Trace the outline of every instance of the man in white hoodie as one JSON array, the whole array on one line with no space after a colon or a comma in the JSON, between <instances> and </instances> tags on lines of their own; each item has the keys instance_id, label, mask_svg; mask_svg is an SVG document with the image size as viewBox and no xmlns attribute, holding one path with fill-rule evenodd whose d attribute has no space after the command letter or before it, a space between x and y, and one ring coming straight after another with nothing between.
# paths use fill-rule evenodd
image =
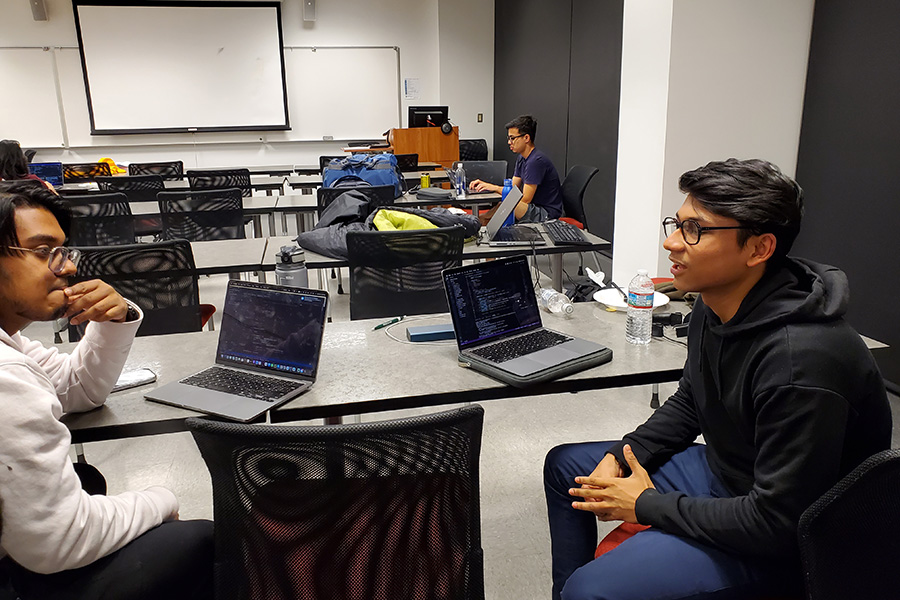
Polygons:
<instances>
[{"instance_id":1,"label":"man in white hoodie","mask_svg":"<svg viewBox=\"0 0 900 600\"><path fill-rule=\"evenodd\" d=\"M212 598L212 523L208 521L178 521L178 503L173 493L162 486L113 496L91 495L84 491L69 459L70 433L58 419L66 412L86 411L102 405L121 371L142 317L140 310L99 279L68 285L67 279L75 273L79 253L65 247L69 219L54 193L40 188L16 186L0 194L0 424L0 499L2 527L0 534L0 569L21 599L103 598L130 599ZM19 334L32 321L46 321L67 316L72 324L89 323L83 339L68 356Z\"/></svg>"}]
</instances>

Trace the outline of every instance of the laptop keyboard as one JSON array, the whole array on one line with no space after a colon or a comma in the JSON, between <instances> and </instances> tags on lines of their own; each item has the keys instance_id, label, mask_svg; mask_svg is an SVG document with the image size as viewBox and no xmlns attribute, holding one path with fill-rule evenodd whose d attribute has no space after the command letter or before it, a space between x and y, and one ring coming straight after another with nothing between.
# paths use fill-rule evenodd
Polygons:
<instances>
[{"instance_id":1,"label":"laptop keyboard","mask_svg":"<svg viewBox=\"0 0 900 600\"><path fill-rule=\"evenodd\" d=\"M507 340L470 351L473 355L498 363L508 361L525 355L561 344L574 338L545 329L539 329L533 332Z\"/></svg>"},{"instance_id":2,"label":"laptop keyboard","mask_svg":"<svg viewBox=\"0 0 900 600\"><path fill-rule=\"evenodd\" d=\"M181 383L212 390L225 392L264 401L273 402L290 392L300 387L302 383L279 379L262 375L217 367L212 367L182 380Z\"/></svg>"}]
</instances>

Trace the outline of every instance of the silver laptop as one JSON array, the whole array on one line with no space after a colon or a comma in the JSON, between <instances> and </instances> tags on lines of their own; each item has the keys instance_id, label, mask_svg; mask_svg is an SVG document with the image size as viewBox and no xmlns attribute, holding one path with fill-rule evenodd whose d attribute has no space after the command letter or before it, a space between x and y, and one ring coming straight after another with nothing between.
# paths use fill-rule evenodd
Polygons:
<instances>
[{"instance_id":1,"label":"silver laptop","mask_svg":"<svg viewBox=\"0 0 900 600\"><path fill-rule=\"evenodd\" d=\"M546 242L540 232L526 225L510 225L504 226L504 222L513 212L522 197L521 190L514 186L496 210L482 233L482 242L486 241L489 246L531 246L546 245Z\"/></svg>"},{"instance_id":2,"label":"silver laptop","mask_svg":"<svg viewBox=\"0 0 900 600\"><path fill-rule=\"evenodd\" d=\"M444 284L459 350L459 360L472 368L513 386L520 387L556 378L610 361L613 351L600 344L543 328L526 255L443 270Z\"/></svg>"},{"instance_id":3,"label":"silver laptop","mask_svg":"<svg viewBox=\"0 0 900 600\"><path fill-rule=\"evenodd\" d=\"M227 287L216 355L216 365L179 381L164 385L146 393L144 398L244 422L249 421L299 395L312 385L316 378L326 315L328 292L259 283L230 280Z\"/></svg>"}]
</instances>

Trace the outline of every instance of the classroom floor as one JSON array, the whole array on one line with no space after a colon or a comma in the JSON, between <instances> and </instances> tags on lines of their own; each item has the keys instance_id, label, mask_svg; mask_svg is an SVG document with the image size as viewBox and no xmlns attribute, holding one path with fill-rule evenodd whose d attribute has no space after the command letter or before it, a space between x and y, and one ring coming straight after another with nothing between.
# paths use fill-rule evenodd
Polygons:
<instances>
[{"instance_id":1,"label":"classroom floor","mask_svg":"<svg viewBox=\"0 0 900 600\"><path fill-rule=\"evenodd\" d=\"M485 416L481 462L481 506L486 592L487 599L547 599L550 594L550 569L549 538L542 488L542 465L546 451L558 444L581 441L619 439L651 415L649 385L582 393L484 402ZM207 470L189 433L181 433L85 444L86 458L106 475L111 494L162 484L173 490L180 500L181 519L212 518L211 486ZM223 276L201 277L201 301L214 304L221 310L227 278ZM349 320L349 296L336 294L332 286L333 320ZM24 334L51 344L50 325L35 323ZM433 409L363 415L363 420L375 420L433 411ZM893 398L896 441L900 402ZM661 386L662 399L674 391L674 383ZM565 269L574 276L578 263L567 260ZM552 327L553 315L545 315L545 324ZM602 535L615 525L600 525Z\"/></svg>"}]
</instances>

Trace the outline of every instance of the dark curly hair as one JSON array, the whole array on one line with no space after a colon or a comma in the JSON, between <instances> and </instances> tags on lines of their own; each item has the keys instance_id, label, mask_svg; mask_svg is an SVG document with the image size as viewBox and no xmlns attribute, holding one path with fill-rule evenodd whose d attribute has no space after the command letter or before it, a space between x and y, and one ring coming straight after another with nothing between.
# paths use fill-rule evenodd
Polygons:
<instances>
[{"instance_id":1,"label":"dark curly hair","mask_svg":"<svg viewBox=\"0 0 900 600\"><path fill-rule=\"evenodd\" d=\"M9 182L0 182L0 255L17 254L21 251L12 251L8 247L20 245L17 235L15 219L15 211L20 208L42 208L52 213L68 238L71 217L69 211L54 192L40 185L36 185L30 180Z\"/></svg>"}]
</instances>

